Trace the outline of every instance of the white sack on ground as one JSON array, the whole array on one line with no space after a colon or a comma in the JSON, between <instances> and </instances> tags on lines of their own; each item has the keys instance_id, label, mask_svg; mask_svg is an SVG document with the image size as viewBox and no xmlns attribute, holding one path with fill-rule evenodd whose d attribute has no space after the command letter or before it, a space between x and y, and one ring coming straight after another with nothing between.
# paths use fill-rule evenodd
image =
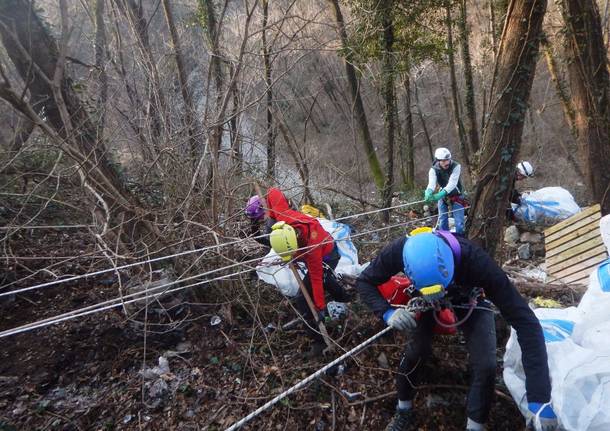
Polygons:
<instances>
[{"instance_id":1,"label":"white sack on ground","mask_svg":"<svg viewBox=\"0 0 610 431\"><path fill-rule=\"evenodd\" d=\"M515 216L518 220L533 224L547 225L551 225L568 218L580 212L580 208L576 203L572 195L566 190L560 187L546 187L538 190L523 193L521 199L521 204L514 209Z\"/></svg>"},{"instance_id":2,"label":"white sack on ground","mask_svg":"<svg viewBox=\"0 0 610 431\"><path fill-rule=\"evenodd\" d=\"M563 429L570 431L610 431L610 258L597 267L590 276L588 288L579 305L565 309L536 309L535 313L542 325L548 354L548 361L552 383L552 395L553 407ZM506 348L504 360L504 380L524 416L527 411L527 402L525 392L525 378L521 361L521 351L517 341L516 332L512 330Z\"/></svg>"},{"instance_id":3,"label":"white sack on ground","mask_svg":"<svg viewBox=\"0 0 610 431\"><path fill-rule=\"evenodd\" d=\"M336 242L340 256L339 262L335 271L338 274L344 274L353 276L357 276L362 271L363 267L358 264L358 253L356 248L350 238L350 229L348 225L329 220L317 218L317 219L325 230L330 233ZM293 297L297 295L299 291L299 286L294 276L288 267L279 265L262 266L274 261L279 261L279 257L272 249L257 267L257 272L259 279L269 284L276 286L286 296ZM301 274L303 277L303 270Z\"/></svg>"}]
</instances>

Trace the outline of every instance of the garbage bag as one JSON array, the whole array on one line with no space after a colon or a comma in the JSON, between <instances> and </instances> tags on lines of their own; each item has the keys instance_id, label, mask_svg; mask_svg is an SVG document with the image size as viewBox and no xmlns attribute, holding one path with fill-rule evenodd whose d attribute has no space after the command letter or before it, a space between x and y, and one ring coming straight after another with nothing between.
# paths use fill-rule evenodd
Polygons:
<instances>
[{"instance_id":1,"label":"garbage bag","mask_svg":"<svg viewBox=\"0 0 610 431\"><path fill-rule=\"evenodd\" d=\"M560 187L546 187L535 191L527 192L522 193L521 204L513 208L514 214L516 219L527 223L543 225L551 225L568 218L580 212L580 208L576 203L572 195L566 190Z\"/></svg>"},{"instance_id":2,"label":"garbage bag","mask_svg":"<svg viewBox=\"0 0 610 431\"><path fill-rule=\"evenodd\" d=\"M365 267L358 264L358 252L350 237L351 231L348 225L329 220L318 218L318 220L322 226L333 238L337 247L340 257L338 264L335 270L336 274L343 274L353 276L358 276ZM272 249L270 251L256 268L259 279L278 288L282 294L289 297L293 297L297 295L299 291L298 283L290 269L286 266L268 264L279 261L279 257ZM302 279L305 275L305 265L300 263L297 267Z\"/></svg>"},{"instance_id":3,"label":"garbage bag","mask_svg":"<svg viewBox=\"0 0 610 431\"><path fill-rule=\"evenodd\" d=\"M570 431L595 431L610 430L610 258L597 267L590 275L588 288L578 306L564 309L538 309L534 311L542 326L548 355L548 362L552 384L552 401L562 429ZM521 352L515 333L512 329L506 348L504 359L504 381L525 417L527 410L527 401L525 391L525 377L521 360Z\"/></svg>"}]
</instances>

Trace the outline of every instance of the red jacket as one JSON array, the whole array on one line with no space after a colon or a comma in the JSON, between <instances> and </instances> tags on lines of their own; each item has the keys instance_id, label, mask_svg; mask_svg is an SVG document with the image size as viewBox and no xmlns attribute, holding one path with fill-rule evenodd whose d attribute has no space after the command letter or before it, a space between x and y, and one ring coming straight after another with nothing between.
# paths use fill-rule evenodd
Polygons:
<instances>
[{"instance_id":1,"label":"red jacket","mask_svg":"<svg viewBox=\"0 0 610 431\"><path fill-rule=\"evenodd\" d=\"M297 253L295 258L304 260L309 274L312 288L314 305L320 310L323 310L325 306L324 289L323 284L323 259L327 254L331 253L334 247L334 243L331 235L323 229L318 220L302 213L291 209L286 198L280 190L276 188L269 188L267 196L268 216L278 221L284 221L298 231L299 239L299 247L316 246L311 248Z\"/></svg>"}]
</instances>

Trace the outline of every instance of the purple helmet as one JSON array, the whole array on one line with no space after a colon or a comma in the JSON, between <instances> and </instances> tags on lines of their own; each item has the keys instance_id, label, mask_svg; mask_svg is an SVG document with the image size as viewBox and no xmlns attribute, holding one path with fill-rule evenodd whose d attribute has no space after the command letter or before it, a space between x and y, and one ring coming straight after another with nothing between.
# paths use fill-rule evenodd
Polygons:
<instances>
[{"instance_id":1,"label":"purple helmet","mask_svg":"<svg viewBox=\"0 0 610 431\"><path fill-rule=\"evenodd\" d=\"M265 213L262 203L258 195L253 195L248 201L245 211L246 215L251 219L255 220L259 220L263 218Z\"/></svg>"}]
</instances>

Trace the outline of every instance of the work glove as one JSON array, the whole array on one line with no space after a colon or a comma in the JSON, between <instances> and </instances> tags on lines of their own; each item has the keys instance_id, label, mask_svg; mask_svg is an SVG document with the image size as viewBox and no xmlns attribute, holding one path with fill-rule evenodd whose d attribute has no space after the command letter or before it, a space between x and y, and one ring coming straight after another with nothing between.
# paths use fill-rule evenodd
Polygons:
<instances>
[{"instance_id":1,"label":"work glove","mask_svg":"<svg viewBox=\"0 0 610 431\"><path fill-rule=\"evenodd\" d=\"M432 199L434 202L438 201L443 198L447 195L447 191L443 189L443 190L440 191L432 195Z\"/></svg>"},{"instance_id":2,"label":"work glove","mask_svg":"<svg viewBox=\"0 0 610 431\"><path fill-rule=\"evenodd\" d=\"M383 318L387 325L397 330L404 331L410 331L415 329L417 325L417 322L415 318L415 314L403 308L396 309L392 308L384 313Z\"/></svg>"},{"instance_id":3,"label":"work glove","mask_svg":"<svg viewBox=\"0 0 610 431\"><path fill-rule=\"evenodd\" d=\"M424 193L424 201L428 202L432 202L432 200L433 190L429 189L426 189Z\"/></svg>"},{"instance_id":4,"label":"work glove","mask_svg":"<svg viewBox=\"0 0 610 431\"><path fill-rule=\"evenodd\" d=\"M527 423L527 429L537 431L556 431L558 428L558 421L555 412L554 412L550 403L542 403L530 402L528 404L528 408L531 414Z\"/></svg>"}]
</instances>

